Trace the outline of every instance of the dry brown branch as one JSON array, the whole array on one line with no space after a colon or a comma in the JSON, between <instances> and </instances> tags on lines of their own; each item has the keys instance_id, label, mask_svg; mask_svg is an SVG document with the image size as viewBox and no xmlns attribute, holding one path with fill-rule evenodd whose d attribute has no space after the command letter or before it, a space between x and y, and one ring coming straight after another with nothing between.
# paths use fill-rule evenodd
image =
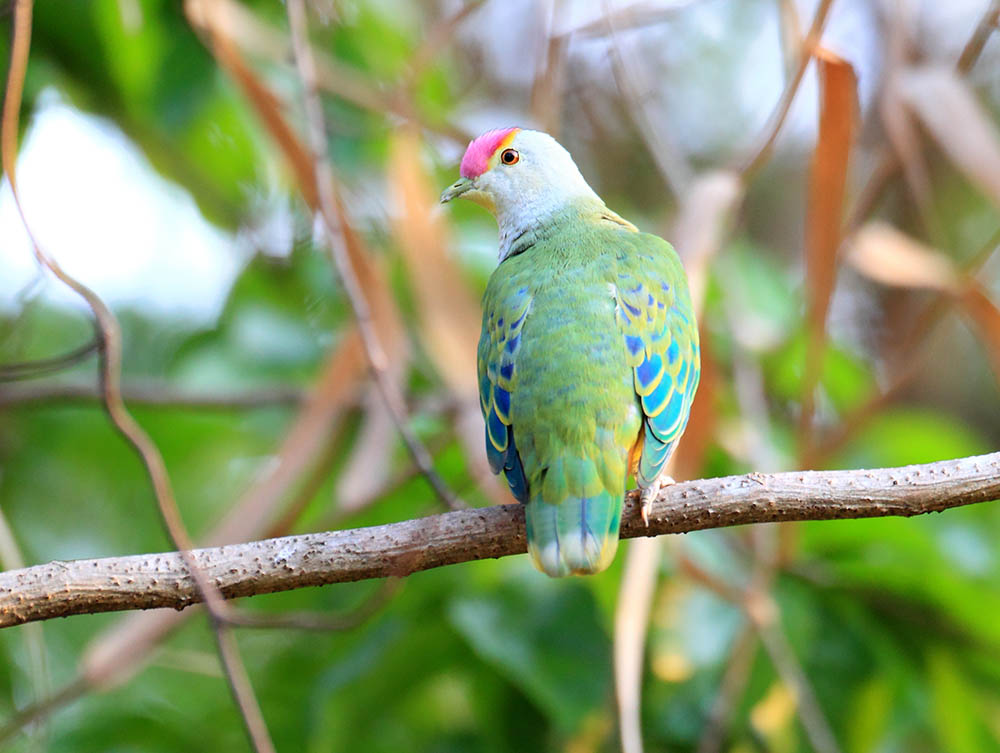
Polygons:
<instances>
[{"instance_id":1,"label":"dry brown branch","mask_svg":"<svg viewBox=\"0 0 1000 753\"><path fill-rule=\"evenodd\" d=\"M980 56L986 43L991 35L1000 25L1000 0L993 0L984 13L963 50L956 64L956 68L959 73L966 73L973 67Z\"/></svg>"},{"instance_id":2,"label":"dry brown branch","mask_svg":"<svg viewBox=\"0 0 1000 753\"><path fill-rule=\"evenodd\" d=\"M694 178L686 159L665 129L657 126L657 122L649 113L646 105L648 94L654 87L643 74L642 67L636 63L629 51L624 48L619 38L616 16L609 1L605 0L603 8L605 21L609 35L612 71L618 88L625 98L629 106L629 112L656 166L668 188L676 198L681 199L685 196Z\"/></svg>"},{"instance_id":3,"label":"dry brown branch","mask_svg":"<svg viewBox=\"0 0 1000 753\"><path fill-rule=\"evenodd\" d=\"M29 361L5 364L0 365L0 382L16 381L30 379L71 368L99 350L101 343L99 336L95 336L90 341L63 354L57 356Z\"/></svg>"},{"instance_id":4,"label":"dry brown branch","mask_svg":"<svg viewBox=\"0 0 1000 753\"><path fill-rule=\"evenodd\" d=\"M746 182L766 163L782 126L789 112L808 65L819 42L832 4L832 0L821 0L807 34L801 45L798 64L791 79L782 94L777 105L750 156L744 161L740 171Z\"/></svg>"},{"instance_id":5,"label":"dry brown branch","mask_svg":"<svg viewBox=\"0 0 1000 753\"><path fill-rule=\"evenodd\" d=\"M192 544L176 502L164 460L157 446L129 412L122 397L121 386L123 347L119 323L104 301L95 292L65 271L39 244L26 217L18 192L16 173L20 108L31 43L33 0L19 0L14 7L14 18L6 92L4 96L0 137L0 158L9 183L13 200L33 252L39 264L86 302L92 313L100 344L101 364L100 373L105 409L113 426L139 455L149 477L163 525L196 591L208 609L225 673L251 742L257 753L273 753L274 748L234 640L221 617L226 605L216 588L197 567L191 554Z\"/></svg>"},{"instance_id":6,"label":"dry brown branch","mask_svg":"<svg viewBox=\"0 0 1000 753\"><path fill-rule=\"evenodd\" d=\"M474 368L455 368L476 351L480 333L481 308L452 252L453 244L447 214L442 212L431 176L421 162L419 132L412 126L398 128L391 141L387 177L396 209L391 225L413 294L417 337L441 380L456 401L454 423L471 472L481 491L498 505L510 501L507 485L492 474L485 454L478 382Z\"/></svg>"},{"instance_id":7,"label":"dry brown branch","mask_svg":"<svg viewBox=\"0 0 1000 753\"><path fill-rule=\"evenodd\" d=\"M1000 498L1000 452L996 453L928 464L872 470L754 474L680 483L665 489L654 504L648 528L640 519L635 491L627 496L622 528L623 539L756 523L798 520L830 520L888 516L912 516ZM519 504L458 511L376 527L302 535L192 551L196 564L227 599L332 583L404 575L445 565L526 552L523 509ZM52 563L0 574L0 627L74 614L165 607L181 609L199 601L199 592L178 552Z\"/></svg>"},{"instance_id":8,"label":"dry brown branch","mask_svg":"<svg viewBox=\"0 0 1000 753\"><path fill-rule=\"evenodd\" d=\"M268 533L293 521L285 515L277 522L285 498L305 471L315 464L345 409L356 400L359 383L365 372L360 338L355 327L344 333L336 346L331 351L313 386L305 394L299 413L274 456L275 460L263 468L260 476L206 538L206 545L223 545L281 533ZM24 724L45 715L92 689L104 690L125 682L140 670L152 649L179 627L194 610L182 613L160 612L132 613L94 638L87 647L81 662L81 674L51 698L24 709L0 730L0 743ZM262 85L230 42L211 25L199 28L207 34L206 42L222 68L230 73L287 159L306 202L317 201L309 157L284 119L273 94ZM365 280L375 289L376 319L388 338L394 336L393 312L386 313L380 293L386 286L379 271L355 245L349 245L354 263Z\"/></svg>"},{"instance_id":9,"label":"dry brown branch","mask_svg":"<svg viewBox=\"0 0 1000 753\"><path fill-rule=\"evenodd\" d=\"M776 619L771 619L756 625L758 636L763 646L783 683L792 690L796 700L796 709L812 748L817 753L839 753L840 749L828 722L819 705L811 685L795 655L787 637Z\"/></svg>"},{"instance_id":10,"label":"dry brown branch","mask_svg":"<svg viewBox=\"0 0 1000 753\"><path fill-rule=\"evenodd\" d=\"M244 611L233 611L229 616L229 623L235 626L258 629L289 629L326 632L350 630L363 624L386 605L400 590L405 581L397 578L390 578L383 581L374 593L357 607L348 612L332 614L313 612L263 613Z\"/></svg>"},{"instance_id":11,"label":"dry brown branch","mask_svg":"<svg viewBox=\"0 0 1000 753\"><path fill-rule=\"evenodd\" d=\"M257 753L277 753L254 691L247 671L241 657L234 633L228 624L224 623L214 614L209 614L213 632L223 671L233 697L237 704L244 727L253 750ZM203 591L207 594L212 591Z\"/></svg>"},{"instance_id":12,"label":"dry brown branch","mask_svg":"<svg viewBox=\"0 0 1000 753\"><path fill-rule=\"evenodd\" d=\"M285 30L271 26L250 8L233 0L185 0L185 13L194 30L208 33L213 39L213 45L228 47L233 54L238 48L249 55L280 65L286 65L292 57L291 43ZM321 49L314 49L318 84L326 92L362 108L388 117L419 122L422 128L462 145L468 142L471 135L451 124L431 122L421 116L410 100L407 87L420 72L413 71L396 90L385 89L363 72L346 64ZM425 66L445 47L453 30L479 3L473 1L456 13L450 28L447 20L429 32L424 44L440 43L424 52L418 51L413 58L414 62Z\"/></svg>"},{"instance_id":13,"label":"dry brown branch","mask_svg":"<svg viewBox=\"0 0 1000 753\"><path fill-rule=\"evenodd\" d=\"M398 431L411 456L438 496L453 510L466 506L436 473L430 453L409 426L405 402L398 387L390 376L387 352L376 328L371 305L352 262L345 235L349 224L337 195L328 155L325 120L318 92L316 68L308 36L305 6L302 0L288 0L287 7L294 56L303 87L313 183L316 188L316 208L324 223L331 257L344 288L360 333L364 352L378 389Z\"/></svg>"},{"instance_id":14,"label":"dry brown branch","mask_svg":"<svg viewBox=\"0 0 1000 753\"><path fill-rule=\"evenodd\" d=\"M845 224L845 236L861 225L877 205L887 187L900 168L900 163L896 153L890 146L884 145L876 161L876 166L858 196ZM994 0L984 13L965 46L955 65L955 70L960 74L968 74L978 61L988 39L996 29L1000 13L1000 0Z\"/></svg>"},{"instance_id":15,"label":"dry brown branch","mask_svg":"<svg viewBox=\"0 0 1000 753\"><path fill-rule=\"evenodd\" d=\"M938 291L933 299L916 315L912 317L913 324L903 338L890 362L894 362L896 366L885 387L854 408L843 417L836 428L813 443L808 456L802 457L802 465L806 467L822 467L831 456L842 448L862 429L901 393L921 371L925 354L922 349L930 336L947 313L951 311L958 298L946 291ZM958 276L973 282L976 274L1000 247L1000 230L997 230L972 258L960 267Z\"/></svg>"},{"instance_id":16,"label":"dry brown branch","mask_svg":"<svg viewBox=\"0 0 1000 753\"><path fill-rule=\"evenodd\" d=\"M709 712L704 729L700 738L696 753L718 753L722 748L731 714L748 682L757 647L756 634L750 625L745 625L733 643L729 653L729 658L716 695Z\"/></svg>"},{"instance_id":17,"label":"dry brown branch","mask_svg":"<svg viewBox=\"0 0 1000 753\"><path fill-rule=\"evenodd\" d=\"M27 677L34 703L41 702L50 695L51 677L49 672L44 633L42 624L24 626L27 630L20 636L23 654L26 658L25 666L21 670ZM25 561L13 531L2 508L0 508L0 567L4 570L25 568ZM43 721L31 732L40 750L43 746L48 733L48 725Z\"/></svg>"},{"instance_id":18,"label":"dry brown branch","mask_svg":"<svg viewBox=\"0 0 1000 753\"><path fill-rule=\"evenodd\" d=\"M429 28L420 45L411 56L399 87L400 93L412 92L416 84L438 56L449 46L463 22L475 11L484 4L485 0L471 0L451 14L442 18ZM466 141L464 136L457 141L460 145ZM321 67L317 58L318 67Z\"/></svg>"}]
</instances>

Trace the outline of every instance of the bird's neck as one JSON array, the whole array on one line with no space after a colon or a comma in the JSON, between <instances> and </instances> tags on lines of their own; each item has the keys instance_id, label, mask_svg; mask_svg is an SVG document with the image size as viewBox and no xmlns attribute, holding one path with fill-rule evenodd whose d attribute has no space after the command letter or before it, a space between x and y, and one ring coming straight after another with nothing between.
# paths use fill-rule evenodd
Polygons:
<instances>
[{"instance_id":1,"label":"bird's neck","mask_svg":"<svg viewBox=\"0 0 1000 753\"><path fill-rule=\"evenodd\" d=\"M567 201L557 203L553 202L551 206L524 204L519 204L516 211L497 212L499 231L499 262L527 250L537 243L565 229L579 229L589 224L610 225L629 232L639 232L635 226L609 209L597 195L591 191L590 195L579 196Z\"/></svg>"},{"instance_id":2,"label":"bird's neck","mask_svg":"<svg viewBox=\"0 0 1000 753\"><path fill-rule=\"evenodd\" d=\"M522 252L550 234L565 221L584 220L590 216L597 217L609 211L602 200L588 188L589 192L571 196L560 196L558 192L539 192L526 196L508 206L499 208L496 215L499 228L499 261Z\"/></svg>"}]
</instances>

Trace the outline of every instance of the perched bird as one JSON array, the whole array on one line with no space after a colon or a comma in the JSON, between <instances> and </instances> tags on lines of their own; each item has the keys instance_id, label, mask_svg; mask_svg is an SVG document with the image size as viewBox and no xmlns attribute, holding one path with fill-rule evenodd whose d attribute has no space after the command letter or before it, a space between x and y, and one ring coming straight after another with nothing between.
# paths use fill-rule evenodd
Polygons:
<instances>
[{"instance_id":1,"label":"perched bird","mask_svg":"<svg viewBox=\"0 0 1000 753\"><path fill-rule=\"evenodd\" d=\"M493 212L499 225L499 265L490 278L483 300L482 332L478 350L478 375L488 458L494 473L503 473L514 497L526 505L526 530L530 556L537 568L551 576L596 573L607 567L615 555L627 478L633 473L641 490L642 517L647 521L651 503L662 486L673 482L663 471L686 425L700 374L699 337L684 270L674 248L659 237L644 233L609 209L585 181L569 153L547 133L517 128L488 131L470 143L460 165L461 178L442 193L441 203L463 196Z\"/></svg>"}]
</instances>

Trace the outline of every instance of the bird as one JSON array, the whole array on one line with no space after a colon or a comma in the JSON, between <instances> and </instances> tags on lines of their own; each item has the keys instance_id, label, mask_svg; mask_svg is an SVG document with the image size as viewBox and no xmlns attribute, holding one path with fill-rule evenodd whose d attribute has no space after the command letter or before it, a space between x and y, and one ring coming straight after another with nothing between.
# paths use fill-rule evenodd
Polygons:
<instances>
[{"instance_id":1,"label":"bird","mask_svg":"<svg viewBox=\"0 0 1000 753\"><path fill-rule=\"evenodd\" d=\"M529 557L540 571L554 577L597 573L607 568L616 554L626 485L633 474L640 489L640 512L647 526L652 503L662 487L674 482L665 472L668 461L686 427L700 374L699 334L683 264L670 243L644 231L611 210L586 181L568 151L551 136L541 131L510 127L485 132L471 141L460 163L460 178L441 194L441 204L461 197L484 207L496 217L499 231L499 261L486 286L477 362L480 405L485 423L485 444L491 469L504 477L513 496L524 505Z\"/></svg>"}]
</instances>

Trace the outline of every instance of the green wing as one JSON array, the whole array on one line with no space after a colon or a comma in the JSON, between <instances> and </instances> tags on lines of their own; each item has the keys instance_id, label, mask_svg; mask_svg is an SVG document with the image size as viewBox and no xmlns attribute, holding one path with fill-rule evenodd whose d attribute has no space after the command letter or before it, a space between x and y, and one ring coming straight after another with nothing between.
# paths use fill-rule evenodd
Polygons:
<instances>
[{"instance_id":1,"label":"green wing","mask_svg":"<svg viewBox=\"0 0 1000 753\"><path fill-rule=\"evenodd\" d=\"M700 376L700 351L698 331L683 268L672 247L656 236L641 233L635 240L642 250L628 260L619 273L616 288L616 319L624 336L628 362L633 370L635 392L640 402L644 419L643 443L637 471L637 481L641 487L648 487L663 469L677 441L685 429Z\"/></svg>"},{"instance_id":2,"label":"green wing","mask_svg":"<svg viewBox=\"0 0 1000 753\"><path fill-rule=\"evenodd\" d=\"M500 264L487 287L478 357L479 388L488 459L494 472L503 473L515 497L526 504L526 530L529 552L538 568L553 576L600 571L615 553L629 454L641 438L638 481L648 486L659 474L684 428L698 378L698 339L682 266L672 248L659 238L591 225L583 233L576 228Z\"/></svg>"},{"instance_id":3,"label":"green wing","mask_svg":"<svg viewBox=\"0 0 1000 753\"><path fill-rule=\"evenodd\" d=\"M485 421L487 455L493 473L503 473L513 494L518 501L524 503L528 501L528 487L523 466L517 451L511 417L511 398L516 380L516 357L520 348L522 331L532 300L527 288L523 287L500 299L488 295L484 301L484 316L477 361L481 410Z\"/></svg>"},{"instance_id":4,"label":"green wing","mask_svg":"<svg viewBox=\"0 0 1000 753\"><path fill-rule=\"evenodd\" d=\"M621 507L627 472L626 455L641 426L630 378L626 378L622 338L614 322L614 304L609 295L609 274L614 275L616 255L612 246L600 257L592 234L538 245L530 252L505 260L493 274L484 297L484 314L478 364L481 406L486 423L486 450L493 470L503 473L515 497L526 504L525 517L528 551L537 568L552 576L597 572L609 564L617 547Z\"/></svg>"}]
</instances>

